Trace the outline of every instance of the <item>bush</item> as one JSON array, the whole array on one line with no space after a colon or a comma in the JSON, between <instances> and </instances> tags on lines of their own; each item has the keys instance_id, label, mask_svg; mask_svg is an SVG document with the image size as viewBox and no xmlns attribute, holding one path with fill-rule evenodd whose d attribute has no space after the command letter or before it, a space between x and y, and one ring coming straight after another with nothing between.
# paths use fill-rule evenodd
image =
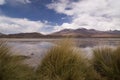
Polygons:
<instances>
[{"instance_id":1,"label":"bush","mask_svg":"<svg viewBox=\"0 0 120 80\"><path fill-rule=\"evenodd\" d=\"M119 47L116 49L115 50L111 48L103 47L105 48L100 48L96 49L92 52L94 52L93 60L93 64L96 71L102 76L107 78L107 80L120 80L120 47Z\"/></svg>"},{"instance_id":2,"label":"bush","mask_svg":"<svg viewBox=\"0 0 120 80\"><path fill-rule=\"evenodd\" d=\"M50 49L47 54L42 61L42 62L39 66L36 71L37 79L38 80L99 80L97 76L98 76L96 72L89 66L92 66L88 63L86 58L80 54L80 52L75 50L72 45L73 44L69 44L72 42L66 40L66 41L61 42L59 45L60 46L56 46ZM93 73L95 74L92 74Z\"/></svg>"},{"instance_id":3,"label":"bush","mask_svg":"<svg viewBox=\"0 0 120 80\"><path fill-rule=\"evenodd\" d=\"M21 63L23 63L22 60L24 59L19 56L14 56L10 54L12 54L10 50L10 49L5 42L0 42L0 80L34 80L31 78L33 78L32 74L33 76L33 70L31 68L24 64Z\"/></svg>"}]
</instances>

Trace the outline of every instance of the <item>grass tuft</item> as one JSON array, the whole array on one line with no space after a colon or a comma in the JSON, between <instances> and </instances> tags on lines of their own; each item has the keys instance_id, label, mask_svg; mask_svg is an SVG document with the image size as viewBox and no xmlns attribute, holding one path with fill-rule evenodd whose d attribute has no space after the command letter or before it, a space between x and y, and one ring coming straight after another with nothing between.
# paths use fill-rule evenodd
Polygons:
<instances>
[{"instance_id":1,"label":"grass tuft","mask_svg":"<svg viewBox=\"0 0 120 80\"><path fill-rule=\"evenodd\" d=\"M94 70L89 66L92 66L88 63L86 58L79 53L82 53L77 51L73 48L72 48L73 46L71 42L67 40L65 40L61 42L60 41L59 46L56 46L50 49L47 54L42 61L42 62L39 66L36 71L37 79L38 80L100 80L96 72L94 72ZM95 73L92 75L90 74Z\"/></svg>"},{"instance_id":2,"label":"grass tuft","mask_svg":"<svg viewBox=\"0 0 120 80\"><path fill-rule=\"evenodd\" d=\"M0 42L0 80L120 80L120 47L119 47L115 49L107 47L97 48L93 50L93 56L92 60L87 58L85 55L81 55L84 54L74 47L73 41L67 39L60 42L56 45L48 50L47 54L45 56L37 68L34 70L30 67L25 64L23 64L23 60L24 60L30 57L22 56L12 55L11 48L7 46L7 43L5 42Z\"/></svg>"},{"instance_id":3,"label":"grass tuft","mask_svg":"<svg viewBox=\"0 0 120 80\"><path fill-rule=\"evenodd\" d=\"M102 47L104 48L99 48L94 50L93 53L94 51L93 64L95 69L102 77L106 77L107 79L108 80L120 80L120 47L119 47L116 49L109 48L107 47Z\"/></svg>"},{"instance_id":4,"label":"grass tuft","mask_svg":"<svg viewBox=\"0 0 120 80\"><path fill-rule=\"evenodd\" d=\"M24 64L21 63L23 63L21 58L19 58L19 56L10 55L12 54L9 47L7 46L6 42L0 42L0 80L33 80L33 75L32 77L33 73L33 70L31 68Z\"/></svg>"}]
</instances>

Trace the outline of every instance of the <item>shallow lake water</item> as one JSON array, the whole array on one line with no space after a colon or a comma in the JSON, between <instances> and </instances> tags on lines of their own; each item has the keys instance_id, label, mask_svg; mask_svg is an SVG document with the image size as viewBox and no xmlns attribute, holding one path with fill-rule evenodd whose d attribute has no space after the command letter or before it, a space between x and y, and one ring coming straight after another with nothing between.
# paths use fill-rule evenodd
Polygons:
<instances>
[{"instance_id":1,"label":"shallow lake water","mask_svg":"<svg viewBox=\"0 0 120 80\"><path fill-rule=\"evenodd\" d=\"M36 66L40 63L41 59L45 56L47 50L51 48L50 47L54 46L55 44L56 46L56 42L58 42L62 39L3 39L1 40L6 40L8 42L8 46L10 46L11 47L13 52L14 52L13 55L21 55L30 57L30 58L26 60L26 63L31 65L32 66ZM89 57L91 57L92 53L92 49L93 49L99 46L106 46L113 47L113 48L120 45L120 38L80 38L76 39L73 39L73 40L75 43L75 47L80 50L84 53Z\"/></svg>"}]
</instances>

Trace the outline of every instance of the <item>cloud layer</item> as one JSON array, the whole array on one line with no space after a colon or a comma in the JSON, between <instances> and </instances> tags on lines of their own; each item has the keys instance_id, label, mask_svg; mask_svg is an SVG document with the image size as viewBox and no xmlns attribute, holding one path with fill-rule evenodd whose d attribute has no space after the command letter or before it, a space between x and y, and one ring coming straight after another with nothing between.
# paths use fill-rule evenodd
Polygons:
<instances>
[{"instance_id":1,"label":"cloud layer","mask_svg":"<svg viewBox=\"0 0 120 80\"><path fill-rule=\"evenodd\" d=\"M0 32L4 33L8 33L6 32L10 33L14 33L27 32L40 32L40 30L47 24L40 21L32 21L27 19L13 18L2 16L0 16Z\"/></svg>"},{"instance_id":2,"label":"cloud layer","mask_svg":"<svg viewBox=\"0 0 120 80\"><path fill-rule=\"evenodd\" d=\"M71 17L71 19L72 19L70 23L64 23L61 25L54 27L59 30L61 29L68 28L76 29L77 28L82 28L82 27L90 29L91 28L99 30L112 30L119 29L120 31L120 6L119 8L120 4L120 0L114 0L116 1L110 0L79 0L75 2L76 1L70 0L60 0L56 1L52 3L47 5L48 8L51 9L52 9L58 13L63 14L65 14Z\"/></svg>"},{"instance_id":3,"label":"cloud layer","mask_svg":"<svg viewBox=\"0 0 120 80\"><path fill-rule=\"evenodd\" d=\"M6 34L13 33L18 33L33 32L40 32L45 34L45 31L44 33L45 29L43 32L42 30L48 26L49 26L47 22L45 21L46 22L37 21L33 21L26 18L17 18L9 17L3 14L5 13L1 11L3 10L0 9L0 33L8 33ZM31 3L30 0L0 0L0 5L10 4L10 5L14 6L18 5Z\"/></svg>"},{"instance_id":4,"label":"cloud layer","mask_svg":"<svg viewBox=\"0 0 120 80\"><path fill-rule=\"evenodd\" d=\"M0 5L1 5L5 4L5 0L0 0Z\"/></svg>"},{"instance_id":5,"label":"cloud layer","mask_svg":"<svg viewBox=\"0 0 120 80\"><path fill-rule=\"evenodd\" d=\"M41 20L39 21L33 21L26 18L16 18L8 17L4 15L4 11L3 14L1 8L0 11L0 32L5 33L12 33L29 32L36 32L49 33L61 30L62 29L69 28L73 29L82 28L102 30L120 30L120 0L52 0L52 3L47 4L46 6L48 9L53 10L57 13L60 14L64 14L69 18L69 22L64 22L64 23L60 25L57 25L56 26L54 22L52 26L51 23L47 21L42 22ZM31 1L29 0L0 0L0 5L9 4L13 6L24 4L25 5L31 3ZM60 19L63 20L64 18Z\"/></svg>"},{"instance_id":6,"label":"cloud layer","mask_svg":"<svg viewBox=\"0 0 120 80\"><path fill-rule=\"evenodd\" d=\"M29 0L0 0L0 5L9 4L13 5L22 4L27 4L32 2Z\"/></svg>"}]
</instances>

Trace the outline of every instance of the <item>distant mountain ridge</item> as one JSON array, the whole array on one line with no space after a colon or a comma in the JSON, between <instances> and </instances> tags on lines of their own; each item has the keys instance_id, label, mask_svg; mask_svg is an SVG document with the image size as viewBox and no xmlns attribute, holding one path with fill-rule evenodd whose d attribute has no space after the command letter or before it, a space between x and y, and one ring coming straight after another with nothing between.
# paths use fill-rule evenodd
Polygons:
<instances>
[{"instance_id":1,"label":"distant mountain ridge","mask_svg":"<svg viewBox=\"0 0 120 80\"><path fill-rule=\"evenodd\" d=\"M65 29L58 32L53 33L52 35L56 35L61 36L59 35L67 36L80 37L120 37L120 31L116 30L112 31L100 31L93 29L88 29L82 28L80 29Z\"/></svg>"},{"instance_id":2,"label":"distant mountain ridge","mask_svg":"<svg viewBox=\"0 0 120 80\"><path fill-rule=\"evenodd\" d=\"M8 38L37 38L45 36L44 35L40 33L34 32L32 33L23 33L11 34L5 35L1 35L1 37Z\"/></svg>"},{"instance_id":3,"label":"distant mountain ridge","mask_svg":"<svg viewBox=\"0 0 120 80\"><path fill-rule=\"evenodd\" d=\"M35 32L31 33L24 33L12 34L8 34L8 35L0 33L0 38L55 38L68 37L69 36L70 37L74 37L79 38L80 37L84 37L89 38L87 37L91 38L94 37L92 38L96 37L94 38L100 38L98 37L103 38L101 37L105 38L103 37L108 38L110 37L117 38L117 37L120 38L120 31L119 30L107 31L101 31L93 29L89 29L81 28L79 29L64 29L60 31L52 33L53 34L44 35L40 33Z\"/></svg>"},{"instance_id":4,"label":"distant mountain ridge","mask_svg":"<svg viewBox=\"0 0 120 80\"><path fill-rule=\"evenodd\" d=\"M1 32L0 35L3 35Z\"/></svg>"}]
</instances>

